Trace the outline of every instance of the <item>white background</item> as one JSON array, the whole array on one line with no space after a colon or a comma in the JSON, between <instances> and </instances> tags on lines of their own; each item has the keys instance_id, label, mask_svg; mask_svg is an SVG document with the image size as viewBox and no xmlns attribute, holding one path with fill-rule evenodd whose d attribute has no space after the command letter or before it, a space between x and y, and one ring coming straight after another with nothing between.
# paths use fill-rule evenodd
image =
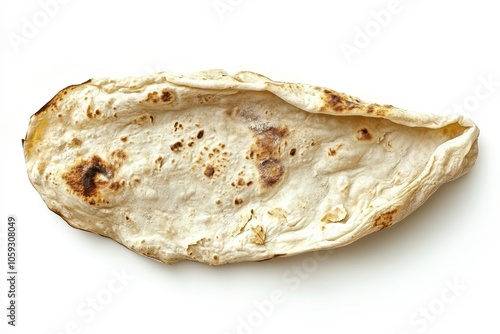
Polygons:
<instances>
[{"instance_id":1,"label":"white background","mask_svg":"<svg viewBox=\"0 0 500 334\"><path fill-rule=\"evenodd\" d=\"M1 245L0 326L10 333L270 333L301 332L341 333L499 333L500 289L499 258L500 246L498 147L500 100L500 22L494 2L485 0L461 1L402 0L394 7L389 0L364 1L269 1L259 0L139 1L25 0L0 3L1 44L0 121L1 149ZM471 173L441 188L429 201L401 223L334 252L320 262L310 254L260 263L235 264L216 268L189 262L166 266L130 252L113 241L73 229L47 208L27 179L21 145L30 117L62 88L95 77L120 77L162 71L182 73L220 67L231 73L248 69L278 80L321 85L371 101L429 113L445 114L453 111L469 115L480 127L480 155ZM7 325L6 249L5 239L7 215L14 214L18 220L18 315L16 328ZM357 52L346 56L341 49L349 43ZM117 273L125 273L124 282L116 280ZM97 312L89 304L94 297L97 301ZM368 31L370 36L363 38L361 31Z\"/></svg>"}]
</instances>

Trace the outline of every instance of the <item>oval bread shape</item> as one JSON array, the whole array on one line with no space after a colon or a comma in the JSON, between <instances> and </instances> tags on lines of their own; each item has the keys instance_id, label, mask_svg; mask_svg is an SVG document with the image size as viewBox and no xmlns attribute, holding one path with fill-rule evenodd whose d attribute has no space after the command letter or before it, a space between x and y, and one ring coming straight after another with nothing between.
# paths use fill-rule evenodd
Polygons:
<instances>
[{"instance_id":1,"label":"oval bread shape","mask_svg":"<svg viewBox=\"0 0 500 334\"><path fill-rule=\"evenodd\" d=\"M135 252L168 264L181 260L193 260L215 265L244 261L257 261L346 245L368 234L395 224L421 205L439 186L464 174L473 166L477 155L478 129L472 121L462 116L440 116L415 113L390 106L364 102L357 98L317 86L276 82L253 72L241 72L233 76L217 69L184 76L162 73L141 77L117 79L95 79L64 89L31 118L23 145L29 178L49 208L74 227L111 238Z\"/></svg>"}]
</instances>

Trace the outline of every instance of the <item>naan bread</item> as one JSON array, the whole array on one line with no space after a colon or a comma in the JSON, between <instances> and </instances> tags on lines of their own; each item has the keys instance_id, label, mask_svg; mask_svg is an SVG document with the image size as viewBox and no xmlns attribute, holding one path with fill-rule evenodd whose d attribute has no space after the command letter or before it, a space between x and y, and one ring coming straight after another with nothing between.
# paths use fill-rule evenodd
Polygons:
<instances>
[{"instance_id":1,"label":"naan bread","mask_svg":"<svg viewBox=\"0 0 500 334\"><path fill-rule=\"evenodd\" d=\"M390 226L401 220L423 203L439 186L464 174L473 166L477 155L478 129L472 121L462 116L440 116L415 113L390 106L364 102L357 98L323 88L302 84L275 82L256 73L244 72L231 76L222 71L212 70L185 76L162 73L141 77L118 79L95 79L64 89L31 118L24 145L25 157L30 180L49 208L74 227L114 239L131 250L167 264L186 259L216 265L244 261L257 261L347 245L366 235Z\"/></svg>"}]
</instances>

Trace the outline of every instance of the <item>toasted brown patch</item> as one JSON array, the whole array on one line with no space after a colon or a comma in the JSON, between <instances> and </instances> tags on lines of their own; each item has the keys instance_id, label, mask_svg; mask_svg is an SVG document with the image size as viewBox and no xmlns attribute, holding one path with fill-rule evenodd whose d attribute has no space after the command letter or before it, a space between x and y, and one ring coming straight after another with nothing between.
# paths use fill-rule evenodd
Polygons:
<instances>
[{"instance_id":1,"label":"toasted brown patch","mask_svg":"<svg viewBox=\"0 0 500 334\"><path fill-rule=\"evenodd\" d=\"M177 153L180 152L183 146L182 142L177 142L171 145L170 146L170 147L172 151Z\"/></svg>"},{"instance_id":2,"label":"toasted brown patch","mask_svg":"<svg viewBox=\"0 0 500 334\"><path fill-rule=\"evenodd\" d=\"M164 158L162 156L158 156L155 160L155 166L156 164L155 171L160 172L162 167L163 167Z\"/></svg>"},{"instance_id":3,"label":"toasted brown patch","mask_svg":"<svg viewBox=\"0 0 500 334\"><path fill-rule=\"evenodd\" d=\"M165 89L163 89L161 95L161 100L164 102L171 102L173 100L173 96L171 92Z\"/></svg>"},{"instance_id":4,"label":"toasted brown patch","mask_svg":"<svg viewBox=\"0 0 500 334\"><path fill-rule=\"evenodd\" d=\"M113 182L109 185L109 189L116 191L120 190L120 189L124 188L125 184L125 181L123 180L119 181L115 181Z\"/></svg>"},{"instance_id":5,"label":"toasted brown patch","mask_svg":"<svg viewBox=\"0 0 500 334\"><path fill-rule=\"evenodd\" d=\"M337 155L338 152L340 148L342 148L343 145L342 144L338 144L338 145L329 148L327 154L332 157Z\"/></svg>"},{"instance_id":6,"label":"toasted brown patch","mask_svg":"<svg viewBox=\"0 0 500 334\"><path fill-rule=\"evenodd\" d=\"M197 134L197 138L200 139L202 139L204 135L204 130L200 130Z\"/></svg>"},{"instance_id":7,"label":"toasted brown patch","mask_svg":"<svg viewBox=\"0 0 500 334\"><path fill-rule=\"evenodd\" d=\"M280 145L282 140L289 135L289 129L285 126L278 128L274 127L270 127L262 131L257 132L256 137L256 141L254 147L255 155L257 159L267 158L266 157L278 155L278 149ZM254 154L250 153L250 154L253 159Z\"/></svg>"},{"instance_id":8,"label":"toasted brown patch","mask_svg":"<svg viewBox=\"0 0 500 334\"><path fill-rule=\"evenodd\" d=\"M341 97L331 92L327 91L325 91L325 92L329 98L328 103L329 105L333 107L333 109L337 111L341 111L343 109L342 104L343 104L342 101Z\"/></svg>"},{"instance_id":9,"label":"toasted brown patch","mask_svg":"<svg viewBox=\"0 0 500 334\"><path fill-rule=\"evenodd\" d=\"M234 204L237 205L241 205L243 203L243 199L239 198L235 198L234 200Z\"/></svg>"},{"instance_id":10,"label":"toasted brown patch","mask_svg":"<svg viewBox=\"0 0 500 334\"><path fill-rule=\"evenodd\" d=\"M258 225L254 227L251 227L251 229L254 235L252 239L250 240L254 243L258 245L263 245L265 242L266 238L266 234L264 228L260 225Z\"/></svg>"},{"instance_id":11,"label":"toasted brown patch","mask_svg":"<svg viewBox=\"0 0 500 334\"><path fill-rule=\"evenodd\" d=\"M348 111L353 109L359 107L361 101L354 98L350 98L343 95L339 93L326 89L323 90L324 95L325 107L321 110L325 111L329 109L339 112Z\"/></svg>"},{"instance_id":12,"label":"toasted brown patch","mask_svg":"<svg viewBox=\"0 0 500 334\"><path fill-rule=\"evenodd\" d=\"M297 150L295 149L297 148L291 148L289 152L290 156L295 156Z\"/></svg>"},{"instance_id":13,"label":"toasted brown patch","mask_svg":"<svg viewBox=\"0 0 500 334\"><path fill-rule=\"evenodd\" d=\"M182 123L176 122L174 124L174 132L177 132L179 130L183 130L184 128Z\"/></svg>"},{"instance_id":14,"label":"toasted brown patch","mask_svg":"<svg viewBox=\"0 0 500 334\"><path fill-rule=\"evenodd\" d=\"M97 118L97 117L102 115L102 114L101 110L97 109L93 111L91 106L90 104L87 108L86 113L87 117L90 118Z\"/></svg>"},{"instance_id":15,"label":"toasted brown patch","mask_svg":"<svg viewBox=\"0 0 500 334\"><path fill-rule=\"evenodd\" d=\"M249 159L256 159L256 165L261 177L261 181L264 187L272 187L279 182L285 171L284 165L280 160L281 144L283 139L289 135L289 131L287 127L276 127L272 126L260 131L256 131L255 142L246 158Z\"/></svg>"},{"instance_id":16,"label":"toasted brown patch","mask_svg":"<svg viewBox=\"0 0 500 334\"><path fill-rule=\"evenodd\" d=\"M213 166L209 165L207 166L206 167L204 171L204 175L210 178L214 176L215 172L215 168Z\"/></svg>"},{"instance_id":17,"label":"toasted brown patch","mask_svg":"<svg viewBox=\"0 0 500 334\"><path fill-rule=\"evenodd\" d=\"M357 139L365 141L370 140L372 139L372 135L370 133L368 129L364 128L363 128L357 131Z\"/></svg>"},{"instance_id":18,"label":"toasted brown patch","mask_svg":"<svg viewBox=\"0 0 500 334\"><path fill-rule=\"evenodd\" d=\"M142 126L149 123L153 123L153 119L152 119L151 115L145 114L146 115L142 115L132 120L129 124L134 125Z\"/></svg>"},{"instance_id":19,"label":"toasted brown patch","mask_svg":"<svg viewBox=\"0 0 500 334\"><path fill-rule=\"evenodd\" d=\"M69 144L70 147L78 147L82 145L82 141L81 140L77 138L73 138Z\"/></svg>"},{"instance_id":20,"label":"toasted brown patch","mask_svg":"<svg viewBox=\"0 0 500 334\"><path fill-rule=\"evenodd\" d=\"M142 102L147 102L158 103L160 101L160 97L158 93L158 92L154 91L156 92L152 92L148 93L147 98Z\"/></svg>"},{"instance_id":21,"label":"toasted brown patch","mask_svg":"<svg viewBox=\"0 0 500 334\"><path fill-rule=\"evenodd\" d=\"M122 149L116 149L118 150L114 150L111 154L111 157L118 160L125 160L128 156L128 154Z\"/></svg>"},{"instance_id":22,"label":"toasted brown patch","mask_svg":"<svg viewBox=\"0 0 500 334\"><path fill-rule=\"evenodd\" d=\"M372 226L377 229L380 230L390 226L393 224L393 217L396 212L397 212L397 208L388 212L384 213L375 219Z\"/></svg>"},{"instance_id":23,"label":"toasted brown patch","mask_svg":"<svg viewBox=\"0 0 500 334\"><path fill-rule=\"evenodd\" d=\"M74 193L83 197L91 204L96 202L91 198L99 194L100 189L104 188L112 180L115 170L114 166L104 161L101 157L95 155L89 159L81 161L68 170L62 177L68 186L72 189Z\"/></svg>"},{"instance_id":24,"label":"toasted brown patch","mask_svg":"<svg viewBox=\"0 0 500 334\"><path fill-rule=\"evenodd\" d=\"M376 115L379 116L386 117L389 113L390 109L391 109L395 108L391 105L377 105L377 109L375 112Z\"/></svg>"},{"instance_id":25,"label":"toasted brown patch","mask_svg":"<svg viewBox=\"0 0 500 334\"><path fill-rule=\"evenodd\" d=\"M283 163L279 160L275 158L268 158L259 163L259 171L261 176L261 180L264 186L271 187L278 183L284 173L284 167Z\"/></svg>"}]
</instances>

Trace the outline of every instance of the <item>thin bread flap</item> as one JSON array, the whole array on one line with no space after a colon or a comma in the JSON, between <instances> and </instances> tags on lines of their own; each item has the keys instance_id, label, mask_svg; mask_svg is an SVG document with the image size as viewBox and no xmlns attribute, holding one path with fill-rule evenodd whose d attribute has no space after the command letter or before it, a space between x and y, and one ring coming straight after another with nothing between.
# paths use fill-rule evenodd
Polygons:
<instances>
[{"instance_id":1,"label":"thin bread flap","mask_svg":"<svg viewBox=\"0 0 500 334\"><path fill-rule=\"evenodd\" d=\"M471 168L476 159L478 130L473 122L463 116L439 116L414 113L390 106L364 102L359 99L324 88L301 84L275 82L258 74L243 71L232 77L225 72L212 70L184 76L161 73L144 77L117 79L96 79L64 89L31 118L24 145L25 156L30 180L50 209L58 214L73 227L109 237L136 252L168 264L185 259L199 261L214 265L243 261L257 261L346 245L370 233L392 225L421 205L441 184L459 177Z\"/></svg>"}]
</instances>

